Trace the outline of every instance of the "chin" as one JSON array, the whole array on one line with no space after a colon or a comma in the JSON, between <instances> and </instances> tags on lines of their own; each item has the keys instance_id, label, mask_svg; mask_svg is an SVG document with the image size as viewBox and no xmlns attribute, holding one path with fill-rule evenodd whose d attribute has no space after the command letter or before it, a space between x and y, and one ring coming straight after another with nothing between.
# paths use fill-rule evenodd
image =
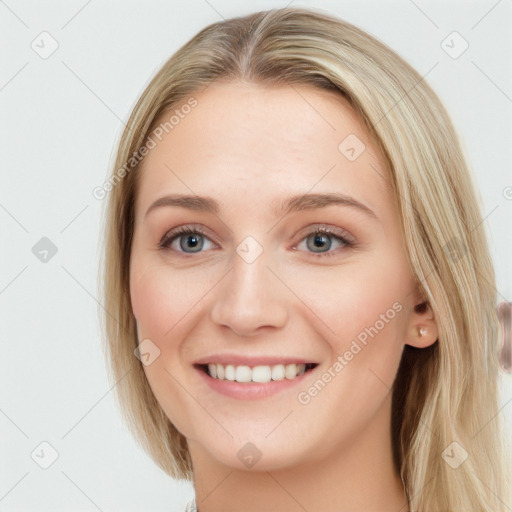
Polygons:
<instances>
[{"instance_id":1,"label":"chin","mask_svg":"<svg viewBox=\"0 0 512 512\"><path fill-rule=\"evenodd\" d=\"M203 436L194 443L195 447L193 451L200 450L205 456L233 469L256 472L261 471L274 471L288 468L299 465L311 459L307 451L313 452L313 446L308 450L303 435L296 438L284 430L279 433L275 432L269 434L253 434L247 430L243 432L232 432L234 437L223 436L222 442L210 433Z\"/></svg>"}]
</instances>

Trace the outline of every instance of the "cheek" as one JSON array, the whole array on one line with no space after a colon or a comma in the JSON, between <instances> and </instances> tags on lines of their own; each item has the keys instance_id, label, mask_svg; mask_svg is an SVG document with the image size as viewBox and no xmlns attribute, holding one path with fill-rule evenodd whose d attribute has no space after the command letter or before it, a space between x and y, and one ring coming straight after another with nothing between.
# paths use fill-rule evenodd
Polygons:
<instances>
[{"instance_id":1,"label":"cheek","mask_svg":"<svg viewBox=\"0 0 512 512\"><path fill-rule=\"evenodd\" d=\"M172 270L156 262L137 259L130 270L130 290L133 312L137 322L139 342L149 338L160 350L159 356L150 364L142 367L155 397L175 427L183 434L187 436L191 435L188 418L198 414L186 393L182 392L182 385L187 379L186 369L181 357L182 353L180 340L184 339L193 327L190 322L193 317L192 311L198 300L205 292L198 277L184 279L182 272Z\"/></svg>"},{"instance_id":2,"label":"cheek","mask_svg":"<svg viewBox=\"0 0 512 512\"><path fill-rule=\"evenodd\" d=\"M407 324L406 301L410 288L410 275L407 268L396 264L396 258L391 255L387 259L380 253L378 261L367 258L358 260L357 264L342 266L331 272L328 279L319 279L311 274L303 274L301 299L308 305L308 321L314 324L316 331L321 332L328 346L331 358L323 367L316 381L311 383L311 387L302 389L303 394L298 397L300 404L307 404L308 410L320 421L334 429L343 424L347 435L360 429L375 416L389 396L400 361Z\"/></svg>"},{"instance_id":3,"label":"cheek","mask_svg":"<svg viewBox=\"0 0 512 512\"><path fill-rule=\"evenodd\" d=\"M130 290L133 312L137 321L139 336L139 340L146 338L150 338L156 342L162 335L167 330L172 326L173 322L172 314L169 310L170 295L166 293L168 282L163 276L150 269L146 269L141 272L135 267L131 274L130 286Z\"/></svg>"},{"instance_id":4,"label":"cheek","mask_svg":"<svg viewBox=\"0 0 512 512\"><path fill-rule=\"evenodd\" d=\"M130 290L133 312L138 325L140 339L151 338L157 345L172 335L173 330L181 328L187 320L187 314L191 312L198 297L205 293L202 280L179 271L174 271L159 264L151 263L146 264L142 261L134 263L130 273Z\"/></svg>"},{"instance_id":5,"label":"cheek","mask_svg":"<svg viewBox=\"0 0 512 512\"><path fill-rule=\"evenodd\" d=\"M349 264L330 269L328 279L312 273L304 273L301 278L301 298L311 311L307 316L323 334L330 347L331 356L333 360L346 354L347 366L343 373L351 375L351 379L367 379L369 370L373 371L386 383L390 385L394 379L400 358L407 328L406 305L412 284L412 277L405 262L391 253L380 253L377 258L367 257L354 260L354 264Z\"/></svg>"},{"instance_id":6,"label":"cheek","mask_svg":"<svg viewBox=\"0 0 512 512\"><path fill-rule=\"evenodd\" d=\"M328 277L304 273L301 277L301 297L311 309L326 326L339 339L355 336L360 332L378 322L378 326L382 327L380 320L381 315L392 321L397 317L396 310L405 309L404 304L410 291L410 282L407 274L403 273L396 265L391 265L386 269L382 267L386 264L381 259L377 262L369 261L340 267L329 272ZM397 322L388 322L387 325Z\"/></svg>"}]
</instances>

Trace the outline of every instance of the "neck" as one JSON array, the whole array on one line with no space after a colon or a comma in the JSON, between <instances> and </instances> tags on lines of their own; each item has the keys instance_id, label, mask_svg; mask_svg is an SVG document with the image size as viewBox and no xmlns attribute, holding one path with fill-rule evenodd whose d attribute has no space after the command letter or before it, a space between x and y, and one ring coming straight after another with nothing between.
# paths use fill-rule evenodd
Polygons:
<instances>
[{"instance_id":1,"label":"neck","mask_svg":"<svg viewBox=\"0 0 512 512\"><path fill-rule=\"evenodd\" d=\"M222 464L195 442L188 442L194 469L194 485L198 512L231 511L257 512L268 511L297 512L301 511L374 512L407 512L408 508L403 486L393 464L390 429L390 404L389 400L366 429L342 444L327 457L320 460L284 468L256 471L256 466L249 471L236 469Z\"/></svg>"}]
</instances>

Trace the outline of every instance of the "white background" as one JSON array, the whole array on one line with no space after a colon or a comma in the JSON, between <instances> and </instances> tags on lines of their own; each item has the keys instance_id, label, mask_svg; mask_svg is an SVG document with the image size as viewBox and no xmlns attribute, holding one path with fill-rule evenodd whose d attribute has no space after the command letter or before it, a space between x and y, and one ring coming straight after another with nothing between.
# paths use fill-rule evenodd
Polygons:
<instances>
[{"instance_id":1,"label":"white background","mask_svg":"<svg viewBox=\"0 0 512 512\"><path fill-rule=\"evenodd\" d=\"M229 17L287 5L288 1L236 2L232 0L130 1L69 0L52 2L0 0L1 72L0 76L2 185L0 191L0 219L3 239L0 272L0 298L2 310L2 335L0 425L1 438L0 508L3 512L26 511L181 511L192 494L191 485L173 482L142 452L122 423L107 382L99 336L96 284L100 219L103 203L92 196L93 188L104 183L115 143L133 105L153 75L169 56L207 24ZM408 60L432 84L452 115L478 183L497 272L499 300L512 299L511 236L512 199L504 193L512 184L512 79L512 0L463 2L401 1L341 1L291 2L292 6L314 6L350 21L382 40ZM30 455L42 441L50 442L60 456L48 469L39 468ZM451 59L440 43L455 30L470 44L458 59ZM58 49L45 60L30 47L44 30L58 42ZM55 256L45 264L35 257L31 248L45 235L59 248ZM512 427L512 376L503 373L502 411Z\"/></svg>"}]
</instances>

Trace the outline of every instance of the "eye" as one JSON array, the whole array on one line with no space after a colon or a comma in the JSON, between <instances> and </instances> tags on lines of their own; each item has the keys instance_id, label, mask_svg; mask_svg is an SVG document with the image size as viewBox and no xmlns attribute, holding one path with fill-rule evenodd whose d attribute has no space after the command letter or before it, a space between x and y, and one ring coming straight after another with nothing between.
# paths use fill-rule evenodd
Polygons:
<instances>
[{"instance_id":1,"label":"eye","mask_svg":"<svg viewBox=\"0 0 512 512\"><path fill-rule=\"evenodd\" d=\"M355 240L347 231L334 228L322 226L318 226L300 241L305 241L306 248L317 256L329 256L337 254L338 251L330 250L337 247L341 249L355 245ZM301 244L296 247L300 248Z\"/></svg>"},{"instance_id":2,"label":"eye","mask_svg":"<svg viewBox=\"0 0 512 512\"><path fill-rule=\"evenodd\" d=\"M339 249L347 248L355 245L355 240L347 231L335 228L324 226L317 226L314 230L309 232L301 241L306 243L306 251L314 253L315 256L328 256L335 255L339 252L331 249L336 249L336 244ZM204 249L208 249L208 243L215 245L208 237L203 230L198 227L190 226L181 226L165 234L160 241L158 247L163 250L170 249L179 253L189 254L200 253ZM300 248L301 244L296 247Z\"/></svg>"},{"instance_id":3,"label":"eye","mask_svg":"<svg viewBox=\"0 0 512 512\"><path fill-rule=\"evenodd\" d=\"M211 242L205 233L199 228L191 226L184 226L177 228L168 233L166 233L159 243L159 249L171 249L177 252L182 252L188 254L192 254L200 252L205 248L205 242Z\"/></svg>"}]
</instances>

